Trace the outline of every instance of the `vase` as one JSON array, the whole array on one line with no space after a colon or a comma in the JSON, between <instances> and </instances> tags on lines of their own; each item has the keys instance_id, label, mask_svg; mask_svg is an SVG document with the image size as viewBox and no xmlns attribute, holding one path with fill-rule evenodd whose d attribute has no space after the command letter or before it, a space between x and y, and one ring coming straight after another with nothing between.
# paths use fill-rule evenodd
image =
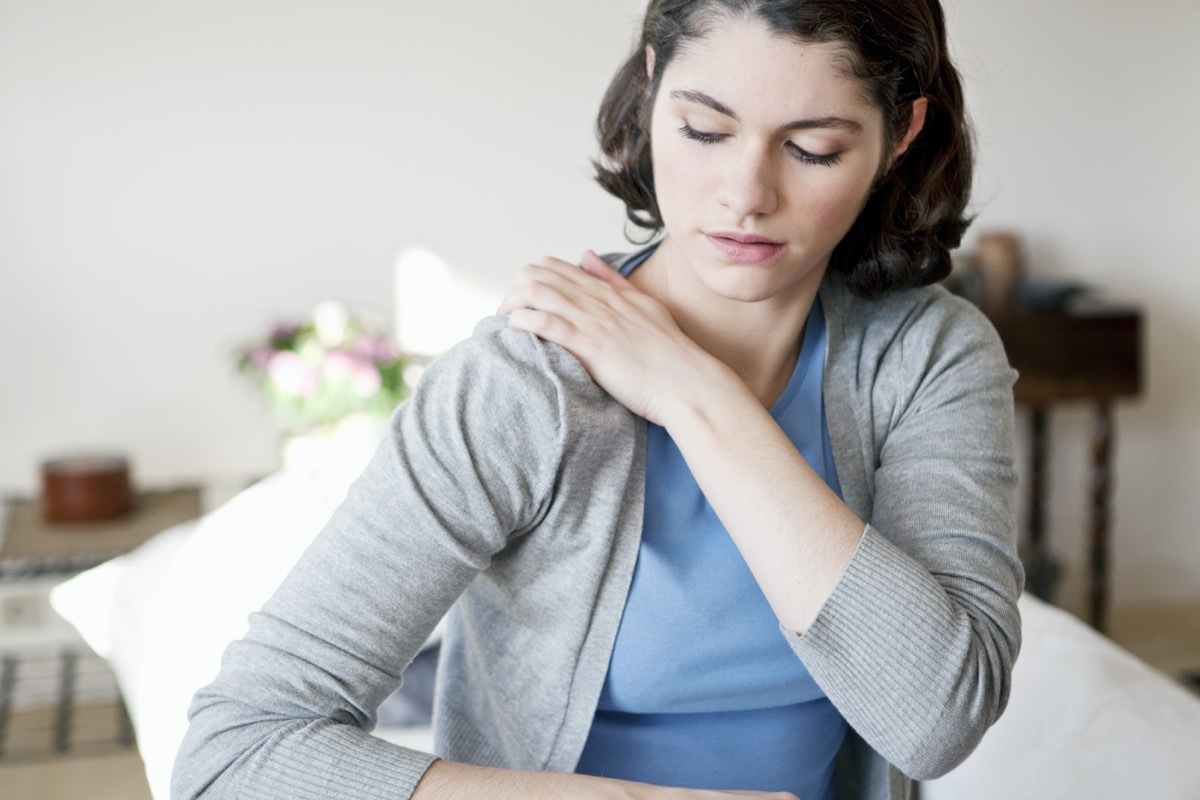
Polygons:
<instances>
[{"instance_id":1,"label":"vase","mask_svg":"<svg viewBox=\"0 0 1200 800\"><path fill-rule=\"evenodd\" d=\"M341 494L364 469L378 448L388 429L388 418L353 414L333 424L291 430L284 436L281 447L282 470L293 473L305 473L325 490Z\"/></svg>"},{"instance_id":2,"label":"vase","mask_svg":"<svg viewBox=\"0 0 1200 800\"><path fill-rule=\"evenodd\" d=\"M989 310L1005 309L1012 304L1014 287L1024 271L1023 243L1016 233L997 232L983 234L979 237L976 253L976 268L980 284L982 306Z\"/></svg>"}]
</instances>

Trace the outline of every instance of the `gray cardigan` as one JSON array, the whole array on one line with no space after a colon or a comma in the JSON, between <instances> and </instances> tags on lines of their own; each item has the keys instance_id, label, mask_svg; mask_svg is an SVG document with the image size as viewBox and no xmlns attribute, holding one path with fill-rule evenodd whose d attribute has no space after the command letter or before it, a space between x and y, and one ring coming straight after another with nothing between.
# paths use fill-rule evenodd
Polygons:
<instances>
[{"instance_id":1,"label":"gray cardigan","mask_svg":"<svg viewBox=\"0 0 1200 800\"><path fill-rule=\"evenodd\" d=\"M228 646L218 678L196 695L173 777L173 797L300 798L408 798L434 756L400 748L370 735L376 708L401 681L401 672L452 605L442 654L435 714L436 751L447 759L528 770L573 771L588 734L639 549L643 505L645 424L605 394L568 352L491 318L428 369L414 395L393 416L390 434L322 532L240 641ZM841 581L805 635L780 630L852 728L838 759L837 797L876 800L910 797L911 780L943 774L967 756L1006 705L1021 632L1016 604L1024 576L1015 553L1012 373L994 330L973 307L938 288L907 291L872 301L856 298L831 276L820 290L829 334L823 393L838 476L847 504L870 524Z\"/></svg>"}]
</instances>

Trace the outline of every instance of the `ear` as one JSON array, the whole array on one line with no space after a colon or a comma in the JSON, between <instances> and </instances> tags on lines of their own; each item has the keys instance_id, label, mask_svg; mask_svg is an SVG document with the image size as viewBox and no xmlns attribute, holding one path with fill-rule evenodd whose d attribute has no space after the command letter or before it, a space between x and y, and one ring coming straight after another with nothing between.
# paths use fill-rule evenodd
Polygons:
<instances>
[{"instance_id":1,"label":"ear","mask_svg":"<svg viewBox=\"0 0 1200 800\"><path fill-rule=\"evenodd\" d=\"M645 56L647 75L647 81L653 81L654 69L656 61L655 53L651 46L647 45L645 49Z\"/></svg>"},{"instance_id":2,"label":"ear","mask_svg":"<svg viewBox=\"0 0 1200 800\"><path fill-rule=\"evenodd\" d=\"M912 114L908 130L902 139L895 145L892 155L893 162L906 152L912 143L922 130L925 123L928 106L928 99L924 96L913 101Z\"/></svg>"}]
</instances>

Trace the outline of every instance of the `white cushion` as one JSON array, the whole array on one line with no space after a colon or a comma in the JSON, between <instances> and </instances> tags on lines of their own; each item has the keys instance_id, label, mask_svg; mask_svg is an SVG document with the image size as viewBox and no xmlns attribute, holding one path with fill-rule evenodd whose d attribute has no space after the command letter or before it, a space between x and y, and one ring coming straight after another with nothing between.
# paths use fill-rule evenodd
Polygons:
<instances>
[{"instance_id":1,"label":"white cushion","mask_svg":"<svg viewBox=\"0 0 1200 800\"><path fill-rule=\"evenodd\" d=\"M109 660L129 710L153 795L161 800L167 799L171 766L186 727L186 712L195 691L215 678L225 646L245 633L248 615L264 603L329 516L331 510L322 503L320 492L304 475L284 471L265 479L196 523L171 529L133 552L74 577L52 590L51 601L57 612L74 625L89 644Z\"/></svg>"},{"instance_id":2,"label":"white cushion","mask_svg":"<svg viewBox=\"0 0 1200 800\"><path fill-rule=\"evenodd\" d=\"M382 431L379 427L326 443L312 442L293 452L288 466L247 489L200 519L164 531L134 551L67 580L52 591L51 604L112 667L131 716L152 793L159 800L167 800L171 766L187 725L186 712L194 692L215 678L226 645L246 633L249 615L265 602L327 520L376 447Z\"/></svg>"},{"instance_id":3,"label":"white cushion","mask_svg":"<svg viewBox=\"0 0 1200 800\"><path fill-rule=\"evenodd\" d=\"M1158 800L1195 800L1200 797L1200 699L1064 611L1025 594L1020 600L1024 643L1014 670L1012 694L1007 710L968 759L948 775L922 785L922 800L1010 800L1014 798L1060 799L1151 798Z\"/></svg>"}]
</instances>

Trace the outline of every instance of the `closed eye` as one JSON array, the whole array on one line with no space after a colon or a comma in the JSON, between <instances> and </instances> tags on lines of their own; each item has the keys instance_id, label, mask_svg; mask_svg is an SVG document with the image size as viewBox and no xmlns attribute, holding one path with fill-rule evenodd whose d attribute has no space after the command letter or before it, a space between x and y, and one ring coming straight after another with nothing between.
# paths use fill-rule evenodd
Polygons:
<instances>
[{"instance_id":1,"label":"closed eye","mask_svg":"<svg viewBox=\"0 0 1200 800\"><path fill-rule=\"evenodd\" d=\"M833 166L839 161L839 153L824 155L816 154L805 150L792 142L787 142L787 149L796 159L804 163L821 166ZM707 144L716 144L727 138L727 134L720 134L698 131L685 122L678 130L685 138Z\"/></svg>"},{"instance_id":2,"label":"closed eye","mask_svg":"<svg viewBox=\"0 0 1200 800\"><path fill-rule=\"evenodd\" d=\"M727 136L723 134L717 134L698 131L685 122L680 129L680 133L686 138L708 144L713 144L721 141Z\"/></svg>"},{"instance_id":3,"label":"closed eye","mask_svg":"<svg viewBox=\"0 0 1200 800\"><path fill-rule=\"evenodd\" d=\"M799 160L805 163L821 166L833 166L839 161L839 154L835 152L827 155L822 155L811 153L798 146L791 142L787 145L790 152Z\"/></svg>"}]
</instances>

